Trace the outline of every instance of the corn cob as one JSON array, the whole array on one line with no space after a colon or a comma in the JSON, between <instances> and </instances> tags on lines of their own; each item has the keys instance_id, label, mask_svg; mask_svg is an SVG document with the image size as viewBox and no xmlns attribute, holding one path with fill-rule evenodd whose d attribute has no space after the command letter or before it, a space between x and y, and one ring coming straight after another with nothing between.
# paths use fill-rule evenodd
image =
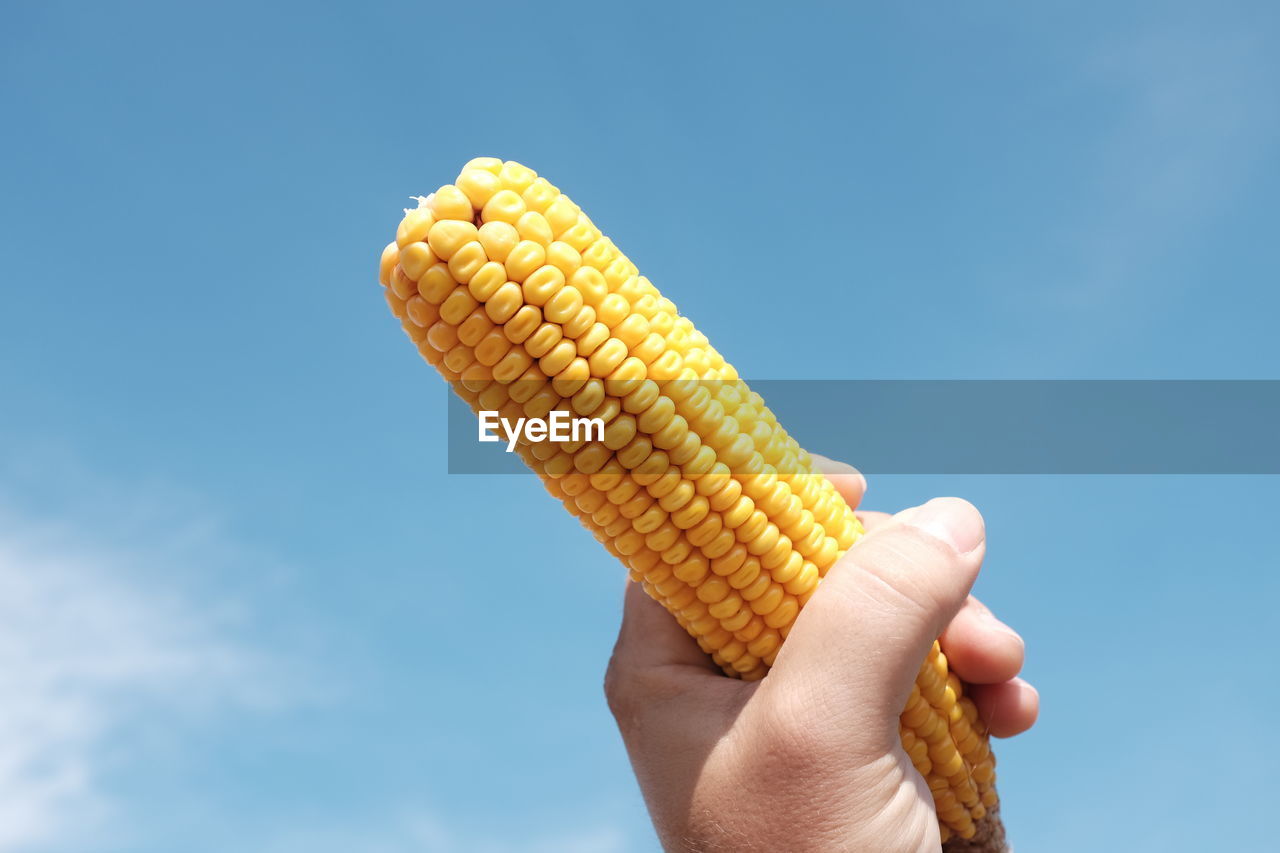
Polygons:
<instances>
[{"instance_id":1,"label":"corn cob","mask_svg":"<svg viewBox=\"0 0 1280 853\"><path fill-rule=\"evenodd\" d=\"M827 571L864 531L854 513L765 405L721 356L565 194L519 163L477 157L456 178L408 210L381 258L380 277L389 306L420 353L473 409L497 411L505 418L544 418L555 409L605 422L603 440L523 443L516 449L554 495L629 569L630 577L666 607L726 673L746 679L763 678L797 616ZM943 840L999 850L994 763L983 722L936 642L922 666L899 725L903 747L933 792Z\"/></svg>"}]
</instances>

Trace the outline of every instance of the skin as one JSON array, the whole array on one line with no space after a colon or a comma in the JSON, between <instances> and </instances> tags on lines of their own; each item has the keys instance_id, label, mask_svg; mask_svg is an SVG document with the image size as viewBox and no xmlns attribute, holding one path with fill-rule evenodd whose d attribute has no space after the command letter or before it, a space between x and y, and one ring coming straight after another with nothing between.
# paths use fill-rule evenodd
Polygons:
<instances>
[{"instance_id":1,"label":"skin","mask_svg":"<svg viewBox=\"0 0 1280 853\"><path fill-rule=\"evenodd\" d=\"M605 679L605 690L664 850L702 853L712 851L874 851L880 853L938 851L940 839L930 791L902 749L896 725L920 665L934 639L939 637L953 670L971 687L969 692L994 736L1009 737L1030 729L1038 713L1038 693L1017 675L1024 660L1024 641L970 594L985 552L985 529L979 512L965 500L940 498L897 514L858 512L869 532L831 569L799 618L766 678L750 683L725 677L675 621L635 583L628 585L619 637ZM866 480L850 466L819 458L819 463L852 507L861 503Z\"/></svg>"}]
</instances>

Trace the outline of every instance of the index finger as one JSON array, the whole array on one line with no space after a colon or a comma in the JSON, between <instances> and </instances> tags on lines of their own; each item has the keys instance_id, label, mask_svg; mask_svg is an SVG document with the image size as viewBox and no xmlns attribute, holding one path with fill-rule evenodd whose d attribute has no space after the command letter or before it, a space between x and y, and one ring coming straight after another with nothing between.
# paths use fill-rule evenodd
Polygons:
<instances>
[{"instance_id":1,"label":"index finger","mask_svg":"<svg viewBox=\"0 0 1280 853\"><path fill-rule=\"evenodd\" d=\"M815 453L809 453L816 466L833 484L837 491L852 508L856 509L861 502L867 487L866 479L857 469L846 463L837 461Z\"/></svg>"},{"instance_id":2,"label":"index finger","mask_svg":"<svg viewBox=\"0 0 1280 853\"><path fill-rule=\"evenodd\" d=\"M623 616L613 656L614 664L625 669L647 669L672 665L704 670L710 674L721 675L720 670L694 639L660 603L649 596L639 583L628 582L625 590Z\"/></svg>"}]
</instances>

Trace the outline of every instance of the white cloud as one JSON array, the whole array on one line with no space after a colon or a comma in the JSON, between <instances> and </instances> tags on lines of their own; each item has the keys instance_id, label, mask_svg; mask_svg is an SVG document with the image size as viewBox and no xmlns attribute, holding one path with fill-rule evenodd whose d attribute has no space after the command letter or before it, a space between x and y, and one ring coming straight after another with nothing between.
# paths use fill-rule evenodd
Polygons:
<instances>
[{"instance_id":1,"label":"white cloud","mask_svg":"<svg viewBox=\"0 0 1280 853\"><path fill-rule=\"evenodd\" d=\"M607 815L585 815L562 832L555 825L515 831L508 822L470 824L425 802L411 806L316 813L298 804L240 828L235 815L209 811L183 815L176 824L157 829L147 817L158 804L111 790L114 780L147 775L157 742L182 744L206 720L221 726L229 716L343 701L343 689L330 672L317 679L308 655L293 648L266 654L260 625L242 603L226 595L230 579L250 600L265 575L268 587L289 587L295 578L277 562L241 548L197 498L154 484L134 490L116 488L72 465L39 464L23 472L0 454L0 853L49 853L171 847L167 832L199 833L206 820L239 845L262 853L621 853L632 848L622 828ZM179 800L199 799L201 791L172 791ZM300 626L307 633L323 626Z\"/></svg>"},{"instance_id":2,"label":"white cloud","mask_svg":"<svg viewBox=\"0 0 1280 853\"><path fill-rule=\"evenodd\" d=\"M196 711L254 700L261 662L226 637L214 618L171 575L169 583L157 583L156 554L94 548L83 530L0 510L0 851L41 850L74 843L75 834L95 832L112 821L116 806L101 781L112 760L118 760L130 734L158 708Z\"/></svg>"},{"instance_id":3,"label":"white cloud","mask_svg":"<svg viewBox=\"0 0 1280 853\"><path fill-rule=\"evenodd\" d=\"M313 825L304 831L294 830L281 835L267 848L270 853L393 853L619 853L631 849L626 834L619 828L594 819L584 820L584 825L567 831L544 834L533 832L517 837L495 835L489 827L467 827L456 821L445 820L435 813L423 810L406 810L389 817L363 821L358 826L348 822L337 825Z\"/></svg>"}]
</instances>

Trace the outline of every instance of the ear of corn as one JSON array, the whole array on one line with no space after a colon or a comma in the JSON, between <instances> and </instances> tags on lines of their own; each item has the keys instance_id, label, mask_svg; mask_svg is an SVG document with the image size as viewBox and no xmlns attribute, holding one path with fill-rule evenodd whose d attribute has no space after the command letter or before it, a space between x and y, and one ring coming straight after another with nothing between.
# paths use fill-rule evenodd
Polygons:
<instances>
[{"instance_id":1,"label":"ear of corn","mask_svg":"<svg viewBox=\"0 0 1280 853\"><path fill-rule=\"evenodd\" d=\"M407 212L380 261L387 302L420 353L472 407L515 417L545 417L553 408L606 421L604 440L523 444L517 450L548 488L680 623L725 672L749 680L763 677L799 613L831 566L863 534L860 522L825 477L730 365L565 194L519 163L477 157L458 176ZM972 838L996 802L994 764L983 722L935 642L899 721L903 747L933 792L943 838Z\"/></svg>"}]
</instances>

